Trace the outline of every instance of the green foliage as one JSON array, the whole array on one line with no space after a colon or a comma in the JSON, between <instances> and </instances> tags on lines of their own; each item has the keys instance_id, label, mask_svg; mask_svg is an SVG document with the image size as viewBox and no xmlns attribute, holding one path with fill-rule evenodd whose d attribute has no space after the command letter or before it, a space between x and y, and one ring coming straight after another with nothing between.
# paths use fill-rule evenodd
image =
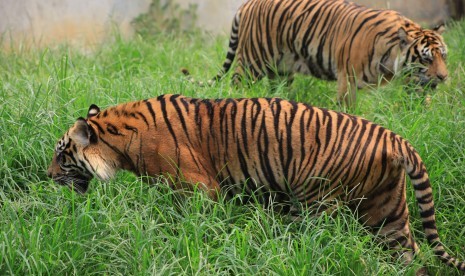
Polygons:
<instances>
[{"instance_id":1,"label":"green foliage","mask_svg":"<svg viewBox=\"0 0 465 276\"><path fill-rule=\"evenodd\" d=\"M88 194L79 196L47 179L45 173L56 142L66 129L80 116L85 116L89 105L94 103L103 108L118 103L152 97L167 93L179 93L188 96L217 98L274 96L306 102L318 106L341 110L335 101L337 84L299 75L290 88L278 82L272 90L266 79L249 87L235 89L230 86L230 75L212 87L198 87L186 81L178 70L186 66L197 79L206 80L212 77L221 66L227 47L227 37L212 38L205 35L185 33L181 35L158 33L155 43L140 36L130 41L117 40L89 55L65 46L52 50L18 50L8 53L0 52L0 219L0 274L36 275L97 274L119 275L170 274L322 275L375 275L413 275L418 267L426 263L431 274L453 274L453 270L439 263L424 238L412 190L408 188L412 225L423 254L411 265L406 267L379 246L376 240L360 225L352 214L342 207L337 217L304 215L302 221L291 221L286 217L254 204L239 206L222 199L214 203L199 192L186 199L167 188L163 180L151 185L126 173L121 173L109 184L93 180ZM428 168L435 194L438 224L441 237L451 253L464 259L465 237L465 101L464 93L465 21L450 24L445 38L449 46L449 81L428 94L429 99L407 92L402 79L397 79L388 85L359 91L357 108L353 112L395 131L410 141L419 152Z\"/></svg>"},{"instance_id":2,"label":"green foliage","mask_svg":"<svg viewBox=\"0 0 465 276\"><path fill-rule=\"evenodd\" d=\"M187 9L183 9L176 3L172 0L152 0L152 2L147 13L140 15L134 19L132 23L137 33L144 37L153 37L161 33L172 32L177 33L184 31L193 30L197 16L196 13L196 5L190 3Z\"/></svg>"}]
</instances>

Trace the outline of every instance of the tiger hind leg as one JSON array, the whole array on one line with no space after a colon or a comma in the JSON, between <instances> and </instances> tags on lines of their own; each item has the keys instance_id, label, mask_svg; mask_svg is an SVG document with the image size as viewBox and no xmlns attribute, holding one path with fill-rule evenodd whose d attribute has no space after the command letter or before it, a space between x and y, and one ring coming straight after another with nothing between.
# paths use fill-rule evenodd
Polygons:
<instances>
[{"instance_id":1,"label":"tiger hind leg","mask_svg":"<svg viewBox=\"0 0 465 276\"><path fill-rule=\"evenodd\" d=\"M251 65L253 64L244 63L240 57L237 59L237 63L235 67L234 73L232 77L232 84L236 87L241 87L248 86L252 85L263 78L266 74L261 67Z\"/></svg>"},{"instance_id":2,"label":"tiger hind leg","mask_svg":"<svg viewBox=\"0 0 465 276\"><path fill-rule=\"evenodd\" d=\"M357 89L355 81L355 78L350 75L344 71L342 71L337 74L337 101L339 105L344 106L351 109L356 107L356 93Z\"/></svg>"},{"instance_id":3,"label":"tiger hind leg","mask_svg":"<svg viewBox=\"0 0 465 276\"><path fill-rule=\"evenodd\" d=\"M405 187L406 183L405 176L402 172L400 176L386 183L377 189L378 192L361 202L357 209L357 213L361 219L362 223L369 227L376 236L380 238L383 243L385 248L393 251L393 255L400 257L406 265L412 262L415 255L419 253L419 249L411 233L409 222L409 213L406 200L406 194ZM424 275L423 268L417 272L417 275Z\"/></svg>"},{"instance_id":4,"label":"tiger hind leg","mask_svg":"<svg viewBox=\"0 0 465 276\"><path fill-rule=\"evenodd\" d=\"M267 75L271 89L271 91L276 92L279 88L283 88L287 90L289 90L294 80L294 77L292 73L280 73L278 74L269 74Z\"/></svg>"}]
</instances>

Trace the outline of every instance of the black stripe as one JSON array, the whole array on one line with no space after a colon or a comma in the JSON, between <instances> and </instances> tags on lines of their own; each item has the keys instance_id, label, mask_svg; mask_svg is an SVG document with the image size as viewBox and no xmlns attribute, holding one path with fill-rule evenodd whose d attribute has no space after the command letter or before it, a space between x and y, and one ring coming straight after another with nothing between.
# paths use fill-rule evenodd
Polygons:
<instances>
[{"instance_id":1,"label":"black stripe","mask_svg":"<svg viewBox=\"0 0 465 276\"><path fill-rule=\"evenodd\" d=\"M417 198L417 202L420 204L427 204L432 202L433 201L433 197L431 193L429 193L419 198Z\"/></svg>"},{"instance_id":2,"label":"black stripe","mask_svg":"<svg viewBox=\"0 0 465 276\"><path fill-rule=\"evenodd\" d=\"M279 185L275 178L276 167L275 169L271 164L269 150L269 133L267 133L267 128L265 118L263 115L260 128L259 127L258 141L264 141L258 143L258 150L260 162L260 165L262 168L263 173L272 190L275 191L279 191Z\"/></svg>"},{"instance_id":3,"label":"black stripe","mask_svg":"<svg viewBox=\"0 0 465 276\"><path fill-rule=\"evenodd\" d=\"M248 142L249 139L247 133L248 124L247 123L247 111L251 108L247 109L248 101L245 101L243 106L242 109L241 128L240 130L242 135L242 143L244 148L245 154L248 158L250 156ZM253 134L253 129L251 134L252 136Z\"/></svg>"},{"instance_id":4,"label":"black stripe","mask_svg":"<svg viewBox=\"0 0 465 276\"><path fill-rule=\"evenodd\" d=\"M144 102L145 102L153 121L153 124L156 128L156 118L155 113L152 106L151 102L147 100L144 100Z\"/></svg>"},{"instance_id":5,"label":"black stripe","mask_svg":"<svg viewBox=\"0 0 465 276\"><path fill-rule=\"evenodd\" d=\"M422 221L423 228L426 229L433 229L437 230L436 221L434 220L431 220L427 221Z\"/></svg>"},{"instance_id":6,"label":"black stripe","mask_svg":"<svg viewBox=\"0 0 465 276\"><path fill-rule=\"evenodd\" d=\"M440 257L444 257L442 256L446 253L445 250L435 250L434 252L436 256ZM451 258L444 258L444 260L448 260Z\"/></svg>"},{"instance_id":7,"label":"black stripe","mask_svg":"<svg viewBox=\"0 0 465 276\"><path fill-rule=\"evenodd\" d=\"M123 136L121 135L124 135L120 133L117 127L110 123L107 123L107 130L110 134L115 135Z\"/></svg>"},{"instance_id":8,"label":"black stripe","mask_svg":"<svg viewBox=\"0 0 465 276\"><path fill-rule=\"evenodd\" d=\"M420 212L421 217L429 217L435 214L435 212L434 207L431 207L431 208L427 210L421 211Z\"/></svg>"},{"instance_id":9,"label":"black stripe","mask_svg":"<svg viewBox=\"0 0 465 276\"><path fill-rule=\"evenodd\" d=\"M399 237L394 240L392 240L390 241L388 246L391 248L393 248L397 246L397 245L401 245L403 248L403 246L408 240L406 236L401 236Z\"/></svg>"},{"instance_id":10,"label":"black stripe","mask_svg":"<svg viewBox=\"0 0 465 276\"><path fill-rule=\"evenodd\" d=\"M159 95L158 99L160 103L161 108L164 120L173 139L175 143L175 147L178 148L178 142L174 131L170 121L168 118L166 107L166 102L164 97L160 96Z\"/></svg>"},{"instance_id":11,"label":"black stripe","mask_svg":"<svg viewBox=\"0 0 465 276\"><path fill-rule=\"evenodd\" d=\"M253 99L249 99L253 102L251 109L252 129L252 133L256 132L255 131L255 130L259 116L259 115L263 113L261 111L262 109L260 101L256 98L251 98ZM254 109L256 109L255 114L253 113Z\"/></svg>"},{"instance_id":12,"label":"black stripe","mask_svg":"<svg viewBox=\"0 0 465 276\"><path fill-rule=\"evenodd\" d=\"M414 186L414 190L419 191L423 191L431 187L429 181L430 180L427 180L419 184L415 184Z\"/></svg>"},{"instance_id":13,"label":"black stripe","mask_svg":"<svg viewBox=\"0 0 465 276\"><path fill-rule=\"evenodd\" d=\"M439 238L438 233L435 233L431 234L426 237L429 242L434 246L436 246L433 244L437 243L439 243L437 242L439 241L435 242L431 240L437 239Z\"/></svg>"},{"instance_id":14,"label":"black stripe","mask_svg":"<svg viewBox=\"0 0 465 276\"><path fill-rule=\"evenodd\" d=\"M91 119L89 119L89 122L91 122L95 125L96 125L99 130L100 134L105 134L105 132L103 128L102 128L98 122Z\"/></svg>"},{"instance_id":15,"label":"black stripe","mask_svg":"<svg viewBox=\"0 0 465 276\"><path fill-rule=\"evenodd\" d=\"M374 229L378 229L381 227L385 227L391 223L399 221L404 215L407 205L406 203L403 203L400 210L398 209L399 205L395 208L388 214L382 219L371 226ZM408 222L408 217L404 217L401 223L404 225ZM394 204L398 205L401 198L399 196L399 200Z\"/></svg>"},{"instance_id":16,"label":"black stripe","mask_svg":"<svg viewBox=\"0 0 465 276\"><path fill-rule=\"evenodd\" d=\"M182 126L184 132L190 143L190 139L187 127L184 116L182 113L181 109L177 101L177 98L180 96L178 95L172 95L174 96L170 97L170 101L173 106L175 109Z\"/></svg>"},{"instance_id":17,"label":"black stripe","mask_svg":"<svg viewBox=\"0 0 465 276\"><path fill-rule=\"evenodd\" d=\"M415 180L422 179L424 176L425 172L426 171L422 170L416 174L415 175L411 174L409 176L411 180Z\"/></svg>"},{"instance_id":18,"label":"black stripe","mask_svg":"<svg viewBox=\"0 0 465 276\"><path fill-rule=\"evenodd\" d=\"M147 119L144 114L140 112L136 112L137 115L139 115L147 126L148 127L149 127L149 123L148 123Z\"/></svg>"},{"instance_id":19,"label":"black stripe","mask_svg":"<svg viewBox=\"0 0 465 276\"><path fill-rule=\"evenodd\" d=\"M136 133L138 133L138 128L130 125L124 124L123 123L123 127L128 130L132 131Z\"/></svg>"},{"instance_id":20,"label":"black stripe","mask_svg":"<svg viewBox=\"0 0 465 276\"><path fill-rule=\"evenodd\" d=\"M115 152L119 155L123 157L129 165L130 167L130 169L128 170L132 171L137 172L137 168L134 163L133 161L127 153L125 153L119 149L115 146L106 141L101 137L103 136L99 136L100 141L101 141Z\"/></svg>"}]
</instances>

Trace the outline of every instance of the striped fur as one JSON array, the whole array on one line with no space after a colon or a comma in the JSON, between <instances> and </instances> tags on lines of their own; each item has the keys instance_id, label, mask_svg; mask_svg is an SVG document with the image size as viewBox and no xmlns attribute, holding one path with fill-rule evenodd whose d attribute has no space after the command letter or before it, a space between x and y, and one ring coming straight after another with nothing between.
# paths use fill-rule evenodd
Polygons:
<instances>
[{"instance_id":1,"label":"striped fur","mask_svg":"<svg viewBox=\"0 0 465 276\"><path fill-rule=\"evenodd\" d=\"M291 83L294 73L301 73L329 80L338 80L338 100L350 105L356 101L355 90L370 84L376 84L390 80L398 71L407 66L415 67L413 80L417 81L422 85L429 85L434 88L440 82L447 78L448 73L445 62L447 48L441 35L445 27L440 26L432 30L423 29L415 23L392 10L374 10L341 0L250 0L241 6L234 17L229 43L229 48L222 69L209 83L219 80L230 68L236 58L234 80L237 84L245 76L257 80L266 76L273 79L278 75L287 76ZM184 74L189 75L188 69L183 69Z\"/></svg>"},{"instance_id":2,"label":"striped fur","mask_svg":"<svg viewBox=\"0 0 465 276\"><path fill-rule=\"evenodd\" d=\"M439 239L436 225L432 190L424 164L414 148L405 140L391 131L358 117L277 98L203 100L174 95L164 95L152 99L122 104L100 111L95 105L91 106L87 119L79 119L66 133L58 143L47 174L60 184L77 187L77 191L85 193L92 175L104 180L108 179L121 169L130 171L138 175L171 175L173 188L198 185L214 199L221 190L232 196L238 193L259 195L259 199L266 203L271 199L287 205L292 212L297 201L303 206L314 207L316 202L344 203L357 212L363 223L386 238L388 246L399 250L409 263L418 249L409 229L409 214L406 201L406 174L411 179L427 239L442 261L463 271L465 264L448 255Z\"/></svg>"}]
</instances>

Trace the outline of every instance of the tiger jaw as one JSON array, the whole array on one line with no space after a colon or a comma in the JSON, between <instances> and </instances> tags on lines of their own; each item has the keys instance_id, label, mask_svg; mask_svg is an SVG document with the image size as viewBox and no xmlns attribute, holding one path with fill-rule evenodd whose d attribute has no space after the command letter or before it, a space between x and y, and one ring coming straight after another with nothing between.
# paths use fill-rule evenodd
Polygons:
<instances>
[{"instance_id":1,"label":"tiger jaw","mask_svg":"<svg viewBox=\"0 0 465 276\"><path fill-rule=\"evenodd\" d=\"M58 141L52 161L47 172L48 177L52 178L56 183L63 186L67 186L71 189L81 194L85 193L88 189L90 180L95 177L102 181L106 181L112 178L120 167L118 162L116 161L117 157L102 152L102 146L98 139L94 136L95 132L88 124L86 120L82 119L78 119L74 126Z\"/></svg>"},{"instance_id":2,"label":"tiger jaw","mask_svg":"<svg viewBox=\"0 0 465 276\"><path fill-rule=\"evenodd\" d=\"M66 174L61 174L55 175L51 177L53 181L59 185L64 186L66 186L72 190L77 192L80 194L85 194L88 189L90 181L93 177L89 177L80 175L72 175L68 174L64 173Z\"/></svg>"},{"instance_id":3,"label":"tiger jaw","mask_svg":"<svg viewBox=\"0 0 465 276\"><path fill-rule=\"evenodd\" d=\"M97 168L93 171L93 175L88 175L80 172L70 171L62 171L55 173L52 172L53 168L49 169L48 175L53 181L59 185L64 186L68 186L72 190L77 192L80 194L84 194L88 189L90 182L94 176L98 179L102 181L107 181L111 179L116 173L117 168L111 166L98 157L89 157L89 160L94 164L93 168Z\"/></svg>"},{"instance_id":4,"label":"tiger jaw","mask_svg":"<svg viewBox=\"0 0 465 276\"><path fill-rule=\"evenodd\" d=\"M99 180L103 181L107 181L113 178L119 168L118 163L117 165L114 161L110 161L102 159L98 154L94 154L92 155L88 155L87 157L89 161L89 164L92 168L92 170L94 174Z\"/></svg>"},{"instance_id":5,"label":"tiger jaw","mask_svg":"<svg viewBox=\"0 0 465 276\"><path fill-rule=\"evenodd\" d=\"M423 87L425 88L436 89L438 84L439 84L439 81L427 79L428 78L421 78L420 76L419 84Z\"/></svg>"},{"instance_id":6,"label":"tiger jaw","mask_svg":"<svg viewBox=\"0 0 465 276\"><path fill-rule=\"evenodd\" d=\"M414 75L409 78L407 78L408 81L412 81L412 83L418 84L423 89L432 89L432 90L436 89L439 84L439 83L444 82L435 78L433 78L429 77L424 74L417 74L419 75Z\"/></svg>"}]
</instances>

